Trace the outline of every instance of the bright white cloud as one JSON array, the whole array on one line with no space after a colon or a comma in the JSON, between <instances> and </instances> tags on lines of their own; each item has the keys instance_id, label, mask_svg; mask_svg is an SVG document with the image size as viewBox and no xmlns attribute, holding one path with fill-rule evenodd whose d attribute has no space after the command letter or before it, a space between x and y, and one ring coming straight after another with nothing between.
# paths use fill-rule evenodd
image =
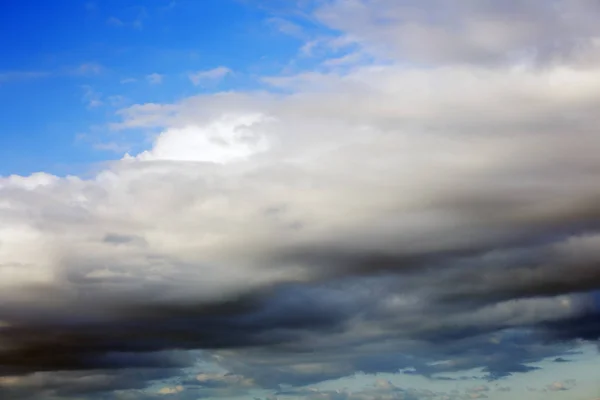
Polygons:
<instances>
[{"instance_id":1,"label":"bright white cloud","mask_svg":"<svg viewBox=\"0 0 600 400\"><path fill-rule=\"evenodd\" d=\"M231 115L225 115L204 127L191 125L180 128L170 128L158 136L155 141L152 150L143 152L136 157L141 160L199 161L203 162L226 163L238 160L243 160L256 153L265 151L269 145L260 131L260 124L266 121L264 116L248 114L239 116Z\"/></svg>"},{"instance_id":2,"label":"bright white cloud","mask_svg":"<svg viewBox=\"0 0 600 400\"><path fill-rule=\"evenodd\" d=\"M505 73L475 69L445 68L425 72L393 67L375 69L363 67L344 77L314 75L302 85L305 89L291 96L237 95L199 96L174 105L139 105L123 111L126 126L163 126L163 133L157 136L151 149L117 163L90 180L56 178L49 184L24 191L11 182L3 185L4 196L19 201L23 214L12 213L15 228L25 225L31 232L17 248L28 249L26 257L34 257L35 238L47 236L63 244L55 248L66 259L78 260L75 264L104 269L106 263L139 272L152 270L145 259L149 252L201 264L203 277L212 276L227 287L232 276L239 276L238 285L250 276L276 280L290 275L288 269L262 276L247 262L233 267L238 273L223 273L222 258L297 244L338 241L351 248L388 248L424 251L429 248L461 246L471 233L485 228L485 235L503 234L505 229L520 229L521 224L555 224L553 218L574 218L598 193L594 171L598 138L586 128L596 124L597 72L588 70L553 69L543 72L519 70ZM101 241L111 231L144 238L148 246L115 248ZM265 217L262 211L283 203L286 211L277 222ZM470 214L456 213L461 201L476 201ZM27 212L50 207L55 211L32 220ZM489 202L496 204L493 214L476 210ZM560 135L566 120L570 124L570 137ZM209 163L194 167L181 161ZM516 99L528 99L515 108ZM126 265L119 260L127 253ZM13 222L3 224L10 231Z\"/></svg>"}]
</instances>

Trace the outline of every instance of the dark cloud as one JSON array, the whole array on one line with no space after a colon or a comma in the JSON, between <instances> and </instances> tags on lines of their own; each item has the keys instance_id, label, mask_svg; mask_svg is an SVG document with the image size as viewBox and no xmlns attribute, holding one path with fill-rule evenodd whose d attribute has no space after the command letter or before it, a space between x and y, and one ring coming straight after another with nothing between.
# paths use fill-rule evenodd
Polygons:
<instances>
[{"instance_id":1,"label":"dark cloud","mask_svg":"<svg viewBox=\"0 0 600 400\"><path fill-rule=\"evenodd\" d=\"M594 298L584 294L574 297L567 294L578 290L576 273L569 289L548 292L542 282L554 279L552 274L536 273L532 280L510 278L511 272L521 276L532 273L528 264L517 264L504 271L508 278L497 272L503 268L480 258L486 264L478 276L470 266L475 260L450 259L434 268L389 269L383 274L330 279L321 283L289 284L271 286L220 302L184 302L122 297L106 298L104 303L82 302L76 307L64 293L66 309L62 310L60 303L53 308L54 316L16 313L14 304L6 305L1 317L5 324L0 330L0 337L5 345L0 358L0 373L13 376L44 371L109 371L113 376L138 368L168 370L193 366L196 359L186 353L173 353L169 351L202 349L216 351L218 364L235 374L250 379L261 387L276 388L283 384L301 386L362 372L367 374L405 372L434 378L445 373L481 368L490 380L535 370L533 363L567 354L573 347L574 339L596 340L598 332ZM448 303L447 289L461 290L461 302ZM580 291L589 289L588 275L582 274ZM207 380L202 388L207 390L223 384ZM512 289L511 295L495 296L505 288ZM544 267L551 272L554 265L549 257ZM545 297L550 294L565 294L565 298ZM103 313L85 312L99 306ZM373 325L378 328L377 334L368 331ZM524 295L515 291L515 286L523 288Z\"/></svg>"},{"instance_id":2,"label":"dark cloud","mask_svg":"<svg viewBox=\"0 0 600 400\"><path fill-rule=\"evenodd\" d=\"M22 376L8 377L3 378L0 385L0 397L7 400L36 399L36 398L53 399L77 398L81 396L92 396L102 398L104 393L113 393L117 391L131 391L142 390L147 387L149 382L167 379L182 374L182 369L156 368L149 366L141 369L106 370L78 371L66 371L38 372Z\"/></svg>"},{"instance_id":3,"label":"dark cloud","mask_svg":"<svg viewBox=\"0 0 600 400\"><path fill-rule=\"evenodd\" d=\"M588 0L557 1L561 14L539 2L462 1L450 6L437 0L397 1L349 2L333 1L316 13L318 18L364 43L376 41L396 55L442 67L415 71L402 65L358 69L347 76L310 75L299 80L309 88L289 97L225 94L190 99L177 105L141 104L120 112L127 126L165 128L145 160L123 159L88 179L40 174L0 178L0 286L0 398L67 398L92 394L98 398L144 399L237 396L255 388L279 390L281 395L335 400L448 398L462 400L467 393L438 394L399 388L384 382L363 392L307 391L302 386L356 374L399 373L441 380L476 369L478 375L466 378L492 381L536 370L542 360L564 360L580 342L600 339L600 190L598 186L598 80L594 72L571 69L511 71L499 68L524 49L535 65L587 65L580 57L593 54L599 8ZM189 138L178 128L189 125L194 137L215 127L246 132L251 139L272 138L272 149L249 161L217 166L200 159L160 159L160 147L188 152ZM262 109L276 122L237 120L230 115ZM199 359L228 372L218 375L197 370ZM331 89L310 92L311 78ZM472 389L469 395L483 398L488 391ZM165 384L150 393L149 383ZM403 24L405 12L415 23ZM210 123L211 115L227 115Z\"/></svg>"}]
</instances>

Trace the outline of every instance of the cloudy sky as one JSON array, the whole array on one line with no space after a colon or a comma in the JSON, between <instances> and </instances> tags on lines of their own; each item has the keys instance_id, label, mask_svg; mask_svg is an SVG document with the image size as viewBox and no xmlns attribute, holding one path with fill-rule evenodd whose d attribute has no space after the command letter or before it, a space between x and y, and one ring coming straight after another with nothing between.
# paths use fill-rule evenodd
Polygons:
<instances>
[{"instance_id":1,"label":"cloudy sky","mask_svg":"<svg viewBox=\"0 0 600 400\"><path fill-rule=\"evenodd\" d=\"M593 0L134 0L56 1L4 1L0 7L0 263L0 398L10 400L173 400L177 399L296 400L465 400L471 399L596 400L600 397L600 130L600 2Z\"/></svg>"}]
</instances>

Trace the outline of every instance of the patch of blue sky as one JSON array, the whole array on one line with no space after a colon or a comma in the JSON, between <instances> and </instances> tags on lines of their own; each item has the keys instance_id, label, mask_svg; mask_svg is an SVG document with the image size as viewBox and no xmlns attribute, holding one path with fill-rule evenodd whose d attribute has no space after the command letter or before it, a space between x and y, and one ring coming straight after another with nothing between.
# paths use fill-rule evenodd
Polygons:
<instances>
[{"instance_id":1,"label":"patch of blue sky","mask_svg":"<svg viewBox=\"0 0 600 400\"><path fill-rule=\"evenodd\" d=\"M307 70L319 70L327 58L348 56L351 50L307 49L307 44L334 37L335 33L304 16L288 12L283 8L256 7L253 2L237 0L214 0L192 1L151 0L142 3L129 0L106 0L71 2L51 2L27 0L3 6L0 24L11 36L4 36L0 45L0 100L5 108L0 120L0 175L27 174L42 170L60 175L76 172L84 165L113 158L123 149L89 142L90 135L108 129L108 123L115 120L115 110L136 103L172 103L196 94L224 91L276 90L264 84L263 77L292 74ZM191 75L226 67L231 72L211 82L193 81ZM137 137L135 132L127 132L132 137Z\"/></svg>"}]
</instances>

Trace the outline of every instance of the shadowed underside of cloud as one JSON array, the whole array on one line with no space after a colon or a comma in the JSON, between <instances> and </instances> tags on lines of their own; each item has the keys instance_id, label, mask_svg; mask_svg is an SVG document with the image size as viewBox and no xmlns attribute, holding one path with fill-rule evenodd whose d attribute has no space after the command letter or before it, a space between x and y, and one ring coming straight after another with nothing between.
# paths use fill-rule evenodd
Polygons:
<instances>
[{"instance_id":1,"label":"shadowed underside of cloud","mask_svg":"<svg viewBox=\"0 0 600 400\"><path fill-rule=\"evenodd\" d=\"M329 399L363 399L378 393L309 393L297 387L361 373L398 372L442 379L448 373L477 370L489 380L534 370L538 361L569 355L581 341L595 342L600 336L600 187L599 144L600 70L592 61L598 33L588 19L599 12L592 1L555 2L572 18L568 20L550 7L463 1L454 10L431 0L404 8L394 1L332 1L315 12L319 20L351 36L361 47L397 58L397 51L431 65L425 70L399 62L355 67L345 74L317 73L270 79L270 83L290 89L292 94L226 93L193 97L171 105L142 104L120 111L122 120L115 128L162 128L152 148L137 155L127 155L88 178L52 176L44 173L0 178L0 397L5 398L66 398L89 394L127 399L232 396L258 388L280 390L282 385L292 385L290 395ZM422 10L435 5L459 26L450 36L446 25L431 25ZM524 48L533 50L539 62L507 63L505 55ZM387 387L391 399L436 398L421 392ZM198 361L209 361L228 372L222 375L197 374ZM389 42L399 33L412 32L425 42ZM147 388L152 382L178 381L161 392ZM514 32L507 28L507 17L518 13L522 18ZM569 29L564 41L553 30L556 23ZM464 42L473 31L481 33L481 42ZM462 400L465 394L442 394ZM378 11L389 10L382 23ZM582 40L585 47L567 47Z\"/></svg>"}]
</instances>

